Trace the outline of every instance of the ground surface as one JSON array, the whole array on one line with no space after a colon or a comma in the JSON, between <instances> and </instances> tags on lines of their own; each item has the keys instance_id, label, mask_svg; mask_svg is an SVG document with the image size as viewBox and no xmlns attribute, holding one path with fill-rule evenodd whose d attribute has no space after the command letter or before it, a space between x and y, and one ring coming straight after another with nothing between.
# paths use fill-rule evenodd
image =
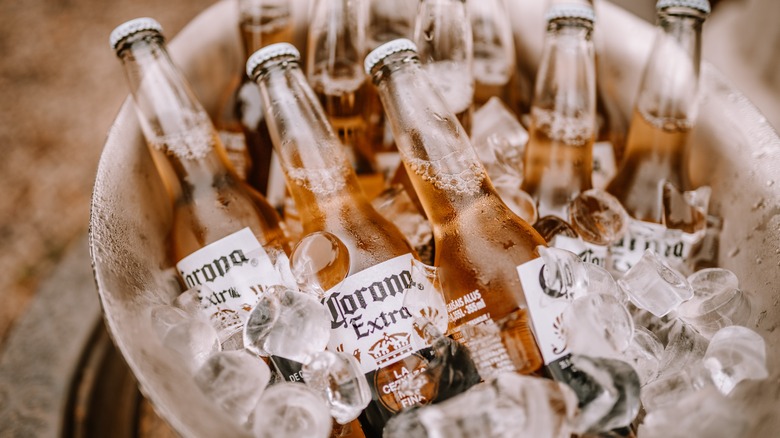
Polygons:
<instances>
[{"instance_id":1,"label":"ground surface","mask_svg":"<svg viewBox=\"0 0 780 438\"><path fill-rule=\"evenodd\" d=\"M173 36L200 11L213 4L215 0L163 1L28 0L23 2L0 0L0 249L0 346L17 317L25 310L41 279L46 277L71 243L87 232L91 192L99 158L108 129L128 91L120 64L108 45L108 37L114 27L124 21L141 16L151 16L161 22L168 36Z\"/></svg>"}]
</instances>

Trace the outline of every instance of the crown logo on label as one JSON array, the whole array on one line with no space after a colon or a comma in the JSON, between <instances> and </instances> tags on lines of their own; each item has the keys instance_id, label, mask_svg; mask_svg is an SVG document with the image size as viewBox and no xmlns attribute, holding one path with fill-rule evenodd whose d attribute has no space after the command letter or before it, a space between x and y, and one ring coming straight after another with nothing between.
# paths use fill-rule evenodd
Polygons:
<instances>
[{"instance_id":1,"label":"crown logo on label","mask_svg":"<svg viewBox=\"0 0 780 438\"><path fill-rule=\"evenodd\" d=\"M385 333L383 337L369 348L369 354L376 362L378 366L391 363L400 358L404 357L412 352L413 348L411 341L411 335L402 331L401 333L389 334Z\"/></svg>"}]
</instances>

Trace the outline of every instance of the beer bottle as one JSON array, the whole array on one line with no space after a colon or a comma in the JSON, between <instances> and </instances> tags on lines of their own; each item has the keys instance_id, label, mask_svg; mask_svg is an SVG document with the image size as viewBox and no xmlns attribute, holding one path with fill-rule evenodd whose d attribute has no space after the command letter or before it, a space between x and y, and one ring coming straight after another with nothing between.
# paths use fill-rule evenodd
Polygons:
<instances>
[{"instance_id":1,"label":"beer bottle","mask_svg":"<svg viewBox=\"0 0 780 438\"><path fill-rule=\"evenodd\" d=\"M498 96L505 102L509 102L508 87L509 82L515 70L515 49L511 25L504 0L467 1L468 13L471 25L473 38L473 71L475 83L474 104L478 107L484 104L493 96Z\"/></svg>"},{"instance_id":2,"label":"beer bottle","mask_svg":"<svg viewBox=\"0 0 780 438\"><path fill-rule=\"evenodd\" d=\"M173 186L173 221L170 233L172 258L186 288L199 287L202 305L220 331L222 340L240 330L247 312L258 299L258 290L279 280L264 247L289 251L287 239L280 228L278 214L263 198L236 175L226 157L223 147L208 115L196 98L185 78L172 61L167 51L160 24L151 18L139 18L120 25L111 34L110 43L122 63L133 96L140 125L157 168L169 186ZM261 286L248 291L238 286L239 279L241 283Z\"/></svg>"},{"instance_id":3,"label":"beer bottle","mask_svg":"<svg viewBox=\"0 0 780 438\"><path fill-rule=\"evenodd\" d=\"M403 296L411 281L411 262L418 256L399 230L373 208L361 190L355 173L315 94L306 80L299 66L299 55L294 46L282 43L266 47L255 53L247 63L247 72L259 85L274 146L280 157L291 194L300 212L305 233L327 231L339 237L350 251L350 276L327 292L323 301L332 314L332 331L329 349L346 352L356 358L372 387L373 401L364 411L361 422L367 435L379 435L386 420L403 408L432 401L438 391L430 385L419 389L417 393L397 397L394 390L399 384L399 380L423 371L430 359L431 349L413 327L412 315L403 306Z\"/></svg>"},{"instance_id":4,"label":"beer bottle","mask_svg":"<svg viewBox=\"0 0 780 438\"><path fill-rule=\"evenodd\" d=\"M249 56L263 46L277 42L290 41L292 37L293 25L289 2L285 0L266 1L248 0L240 0L238 4L239 8L239 21L238 26L243 52L240 74L233 80L220 105L220 111L215 123L223 143L234 166L250 185L266 196L273 205L280 206L284 195L284 184L283 177L269 188L273 148L264 118L258 86L246 76L244 65Z\"/></svg>"},{"instance_id":5,"label":"beer bottle","mask_svg":"<svg viewBox=\"0 0 780 438\"><path fill-rule=\"evenodd\" d=\"M621 201L630 215L639 220L660 223L662 215L662 186L658 183L665 179L681 189L688 189L690 185L684 163L686 155L686 143L696 115L702 24L709 11L709 4L706 0L688 1L662 0L657 3L658 15L657 33L651 54L645 69L632 117L626 148L626 155L616 175L606 189Z\"/></svg>"},{"instance_id":6,"label":"beer bottle","mask_svg":"<svg viewBox=\"0 0 780 438\"><path fill-rule=\"evenodd\" d=\"M434 265L438 267L450 322L449 332L456 339L469 345L482 378L501 371L512 370L527 374L537 371L543 362L530 330L524 295L516 269L521 264L539 256L535 247L546 244L536 231L508 208L496 193L463 128L449 107L435 90L418 57L414 43L403 38L379 47L366 57L365 66L376 86L395 136L405 167L426 214L432 225L436 249Z\"/></svg>"},{"instance_id":7,"label":"beer bottle","mask_svg":"<svg viewBox=\"0 0 780 438\"><path fill-rule=\"evenodd\" d=\"M596 84L593 45L591 39L594 17L593 10L585 4L568 4L554 3L547 13L547 28L539 70L536 77L535 91L531 109L531 120L528 143L525 149L522 188L536 200L540 218L550 214L567 220L569 202L581 192L591 188L592 157L595 134L595 92Z\"/></svg>"},{"instance_id":8,"label":"beer bottle","mask_svg":"<svg viewBox=\"0 0 780 438\"><path fill-rule=\"evenodd\" d=\"M616 92L610 83L608 73L603 61L604 47L603 35L596 26L592 37L595 51L594 60L596 72L596 138L593 149L593 186L602 190L615 174L617 165L622 158L625 146L625 139L627 127L627 121L615 102L613 96ZM597 12L593 0L587 0L587 4Z\"/></svg>"},{"instance_id":9,"label":"beer bottle","mask_svg":"<svg viewBox=\"0 0 780 438\"><path fill-rule=\"evenodd\" d=\"M473 42L471 24L468 18L464 0L421 0L418 8L414 34L414 41L418 48L419 56L431 80L451 111L456 114L466 133L470 135L473 110L474 86L474 75L472 70L473 58Z\"/></svg>"},{"instance_id":10,"label":"beer bottle","mask_svg":"<svg viewBox=\"0 0 780 438\"><path fill-rule=\"evenodd\" d=\"M685 164L688 138L696 117L702 25L711 8L707 0L659 0L656 6L658 13L656 36L650 57L645 67L629 130L624 158L615 176L605 188L622 203L630 216L637 220L629 226L629 235L619 246L611 248L615 254L613 272L625 271L630 264L632 248L640 248L640 252L650 245L657 245L658 235L662 233L663 210L662 198L664 181L670 182L680 190L688 190L690 185ZM681 241L664 243L656 250L663 255L676 246L681 249L671 251L682 258L692 244ZM639 237L647 242L638 242Z\"/></svg>"},{"instance_id":11,"label":"beer bottle","mask_svg":"<svg viewBox=\"0 0 780 438\"><path fill-rule=\"evenodd\" d=\"M375 165L371 145L369 141L366 110L369 84L361 67L361 61L365 54L365 42L366 16L363 3L350 0L317 0L314 5L314 9L308 32L306 70L309 83L315 92L340 140L346 149L351 162L358 174L374 174Z\"/></svg>"}]
</instances>

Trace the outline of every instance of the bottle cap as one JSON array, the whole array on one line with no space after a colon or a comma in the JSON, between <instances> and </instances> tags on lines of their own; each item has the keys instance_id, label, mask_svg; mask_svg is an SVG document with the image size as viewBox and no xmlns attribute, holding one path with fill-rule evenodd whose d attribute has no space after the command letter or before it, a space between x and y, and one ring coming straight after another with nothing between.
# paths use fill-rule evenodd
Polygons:
<instances>
[{"instance_id":1,"label":"bottle cap","mask_svg":"<svg viewBox=\"0 0 780 438\"><path fill-rule=\"evenodd\" d=\"M545 20L548 22L557 19L565 18L586 20L591 22L595 22L595 14L593 8L589 5L578 3L554 3L548 10L545 16Z\"/></svg>"},{"instance_id":2,"label":"bottle cap","mask_svg":"<svg viewBox=\"0 0 780 438\"><path fill-rule=\"evenodd\" d=\"M711 10L710 4L708 0L659 0L656 5L656 10L660 10L671 7L684 7L693 9L701 12L708 15L710 14Z\"/></svg>"},{"instance_id":3,"label":"bottle cap","mask_svg":"<svg viewBox=\"0 0 780 438\"><path fill-rule=\"evenodd\" d=\"M289 43L283 42L269 45L258 50L251 55L247 61L246 66L247 76L252 77L255 69L262 64L274 58L287 55L288 56L293 56L297 59L300 59L300 54L296 47Z\"/></svg>"},{"instance_id":4,"label":"bottle cap","mask_svg":"<svg viewBox=\"0 0 780 438\"><path fill-rule=\"evenodd\" d=\"M138 32L149 30L152 30L162 34L162 27L159 22L151 18L145 17L130 20L116 27L110 34L110 47L115 50L121 41Z\"/></svg>"},{"instance_id":5,"label":"bottle cap","mask_svg":"<svg viewBox=\"0 0 780 438\"><path fill-rule=\"evenodd\" d=\"M404 51L412 51L417 52L417 46L411 40L404 38L399 38L381 45L369 53L364 60L364 68L367 74L369 74L375 65L390 55Z\"/></svg>"}]
</instances>

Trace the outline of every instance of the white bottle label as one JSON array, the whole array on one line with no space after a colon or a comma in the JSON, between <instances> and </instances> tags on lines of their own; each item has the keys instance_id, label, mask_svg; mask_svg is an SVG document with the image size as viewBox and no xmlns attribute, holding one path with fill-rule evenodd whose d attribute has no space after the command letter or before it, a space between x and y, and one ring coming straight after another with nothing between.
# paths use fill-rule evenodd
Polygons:
<instances>
[{"instance_id":1,"label":"white bottle label","mask_svg":"<svg viewBox=\"0 0 780 438\"><path fill-rule=\"evenodd\" d=\"M343 282L329 290L324 302L331 314L331 338L328 347L331 351L338 351L353 355L358 361L362 372L367 373L392 364L411 355L427 346L425 342L417 333L413 325L413 316L403 305L405 292L412 285L411 270L412 254L406 254L381 263L346 278Z\"/></svg>"},{"instance_id":2,"label":"white bottle label","mask_svg":"<svg viewBox=\"0 0 780 438\"><path fill-rule=\"evenodd\" d=\"M224 238L210 244L189 255L178 262L176 266L188 288L197 288L202 312L207 316L220 334L221 340L240 329L248 317L249 313L267 287L272 285L283 284L281 276L275 269L268 255L250 229L245 228Z\"/></svg>"},{"instance_id":3,"label":"white bottle label","mask_svg":"<svg viewBox=\"0 0 780 438\"><path fill-rule=\"evenodd\" d=\"M568 354L566 338L561 326L563 313L570 303L580 295L564 292L553 289L546 284L543 273L545 265L544 260L540 257L516 267L518 272L526 299L535 337L541 352L545 365L549 365L558 359Z\"/></svg>"},{"instance_id":4,"label":"white bottle label","mask_svg":"<svg viewBox=\"0 0 780 438\"><path fill-rule=\"evenodd\" d=\"M641 259L647 249L651 249L664 258L674 267L687 261L692 247L703 237L704 233L693 234L674 229L669 229L660 224L630 219L627 231L623 238L609 248L607 270L615 276L620 277Z\"/></svg>"},{"instance_id":5,"label":"white bottle label","mask_svg":"<svg viewBox=\"0 0 780 438\"><path fill-rule=\"evenodd\" d=\"M605 269L606 267L608 252L608 247L587 242L580 238L576 238L560 235L556 235L551 242L551 246L557 248L564 249L574 253L584 262L594 264Z\"/></svg>"},{"instance_id":6,"label":"white bottle label","mask_svg":"<svg viewBox=\"0 0 780 438\"><path fill-rule=\"evenodd\" d=\"M593 148L592 184L594 188L604 189L613 177L617 170L613 144L610 142L595 142Z\"/></svg>"}]
</instances>

